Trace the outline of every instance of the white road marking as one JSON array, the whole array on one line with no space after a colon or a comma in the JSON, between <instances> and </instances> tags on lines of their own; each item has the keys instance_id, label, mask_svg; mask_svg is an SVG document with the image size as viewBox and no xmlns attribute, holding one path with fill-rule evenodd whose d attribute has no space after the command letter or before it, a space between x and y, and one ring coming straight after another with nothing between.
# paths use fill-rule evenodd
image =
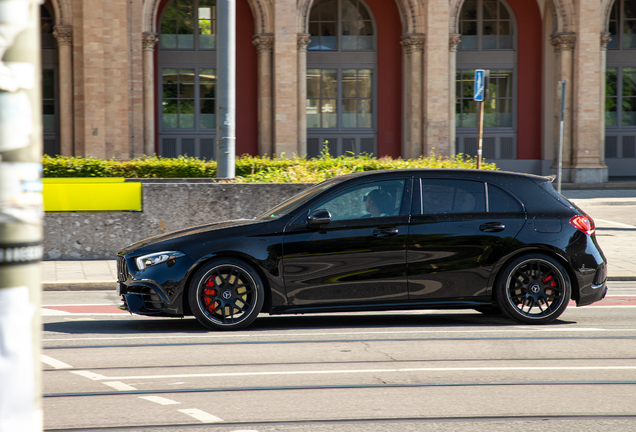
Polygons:
<instances>
[{"instance_id":1,"label":"white road marking","mask_svg":"<svg viewBox=\"0 0 636 432\"><path fill-rule=\"evenodd\" d=\"M608 225L613 225L614 227L633 228L636 226L632 225L631 225L623 223L606 220L602 219L598 219L594 218L595 223L597 224L597 228L601 229L604 227L599 227L598 224L600 223Z\"/></svg>"},{"instance_id":2,"label":"white road marking","mask_svg":"<svg viewBox=\"0 0 636 432\"><path fill-rule=\"evenodd\" d=\"M138 398L146 400L162 405L171 405L180 404L180 402L175 401L165 398L157 396L143 396Z\"/></svg>"},{"instance_id":3,"label":"white road marking","mask_svg":"<svg viewBox=\"0 0 636 432\"><path fill-rule=\"evenodd\" d=\"M218 373L190 374L158 375L132 376L116 377L104 377L104 379L122 380L133 379L137 380L150 379L189 378L212 377L232 377L294 375L314 375L347 374L391 373L414 372L450 372L473 371L573 371L591 370L598 371L623 370L636 370L636 366L526 366L517 366L515 367L447 367L423 368L372 369L330 370L279 371L265 371Z\"/></svg>"},{"instance_id":4,"label":"white road marking","mask_svg":"<svg viewBox=\"0 0 636 432\"><path fill-rule=\"evenodd\" d=\"M72 366L48 356L42 354L41 357L41 361L46 364L56 369L68 369L72 368Z\"/></svg>"},{"instance_id":5,"label":"white road marking","mask_svg":"<svg viewBox=\"0 0 636 432\"><path fill-rule=\"evenodd\" d=\"M198 409L183 409L178 411L188 415L204 423L214 423L223 422L224 420L211 414L210 414Z\"/></svg>"},{"instance_id":6,"label":"white road marking","mask_svg":"<svg viewBox=\"0 0 636 432\"><path fill-rule=\"evenodd\" d=\"M138 389L134 387L119 381L113 381L111 382L106 382L102 383L116 390L121 391L134 391Z\"/></svg>"},{"instance_id":7,"label":"white road marking","mask_svg":"<svg viewBox=\"0 0 636 432\"><path fill-rule=\"evenodd\" d=\"M155 336L109 337L65 338L59 338L43 339L43 342L61 341L134 340L177 339L181 340L186 339L258 339L280 337L301 337L324 336L343 336L386 335L451 334L463 334L526 333L559 332L568 333L591 332L635 332L636 328L617 329L589 328L540 328L528 326L528 327L506 328L490 330L409 330L399 329L387 331L336 332L279 333L266 333L258 334L254 333L232 334L212 334L196 335L182 334ZM608 306L615 308L628 306ZM570 308L574 310L585 309L583 308Z\"/></svg>"},{"instance_id":8,"label":"white road marking","mask_svg":"<svg viewBox=\"0 0 636 432\"><path fill-rule=\"evenodd\" d=\"M98 381L100 380L109 379L109 378L103 375L102 375L88 371L73 371L70 373L73 373L84 377L89 379Z\"/></svg>"}]
</instances>

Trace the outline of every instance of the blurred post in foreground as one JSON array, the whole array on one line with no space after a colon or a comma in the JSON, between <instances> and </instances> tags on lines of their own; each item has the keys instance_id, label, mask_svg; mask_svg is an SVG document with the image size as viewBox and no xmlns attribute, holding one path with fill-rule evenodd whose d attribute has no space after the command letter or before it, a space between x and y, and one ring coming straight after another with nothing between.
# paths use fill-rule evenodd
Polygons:
<instances>
[{"instance_id":1,"label":"blurred post in foreground","mask_svg":"<svg viewBox=\"0 0 636 432\"><path fill-rule=\"evenodd\" d=\"M41 374L40 370L41 324L39 312L41 291L39 262L42 256L42 223L43 215L41 174L42 138L42 117L39 12L40 4L39 0L0 0L0 431L12 431L29 432L42 430Z\"/></svg>"}]
</instances>

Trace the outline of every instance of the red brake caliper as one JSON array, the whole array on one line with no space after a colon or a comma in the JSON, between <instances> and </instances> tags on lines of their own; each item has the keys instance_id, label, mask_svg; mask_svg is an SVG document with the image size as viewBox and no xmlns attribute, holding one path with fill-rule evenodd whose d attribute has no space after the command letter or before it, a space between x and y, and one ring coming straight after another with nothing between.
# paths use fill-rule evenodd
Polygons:
<instances>
[{"instance_id":1,"label":"red brake caliper","mask_svg":"<svg viewBox=\"0 0 636 432\"><path fill-rule=\"evenodd\" d=\"M216 294L216 290L211 288L215 286L214 280L211 276L207 281L205 285L207 288L203 290L204 294L208 296L215 296ZM214 311L216 307L216 302L212 299L205 297L204 300L205 304L209 311L210 312L214 312Z\"/></svg>"},{"instance_id":2,"label":"red brake caliper","mask_svg":"<svg viewBox=\"0 0 636 432\"><path fill-rule=\"evenodd\" d=\"M553 276L551 275L550 275L543 278L542 281L545 284L549 284L550 287L556 287L556 283ZM548 295L552 295L553 291L552 289L546 289L545 292Z\"/></svg>"}]
</instances>

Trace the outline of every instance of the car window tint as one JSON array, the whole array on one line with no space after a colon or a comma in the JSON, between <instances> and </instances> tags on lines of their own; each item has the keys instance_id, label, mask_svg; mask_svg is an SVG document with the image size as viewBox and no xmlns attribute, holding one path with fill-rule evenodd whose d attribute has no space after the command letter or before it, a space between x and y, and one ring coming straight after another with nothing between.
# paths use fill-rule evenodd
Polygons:
<instances>
[{"instance_id":1,"label":"car window tint","mask_svg":"<svg viewBox=\"0 0 636 432\"><path fill-rule=\"evenodd\" d=\"M503 190L498 187L488 183L488 199L489 207L488 205L489 212L505 213L510 212L522 212L523 210L518 201Z\"/></svg>"},{"instance_id":2,"label":"car window tint","mask_svg":"<svg viewBox=\"0 0 636 432\"><path fill-rule=\"evenodd\" d=\"M331 215L332 221L376 217L387 217L399 215L404 190L405 180L392 180L367 183L351 187L323 201L312 207L311 211L319 209L326 209Z\"/></svg>"},{"instance_id":3,"label":"car window tint","mask_svg":"<svg viewBox=\"0 0 636 432\"><path fill-rule=\"evenodd\" d=\"M472 213L485 212L485 188L484 183L474 181L447 179L421 179L422 210L422 214L459 213Z\"/></svg>"},{"instance_id":4,"label":"car window tint","mask_svg":"<svg viewBox=\"0 0 636 432\"><path fill-rule=\"evenodd\" d=\"M254 219L266 220L280 217L283 215L287 214L308 201L315 196L339 183L338 181L330 181L328 182L324 182L313 186L293 196L287 200L257 217Z\"/></svg>"}]
</instances>

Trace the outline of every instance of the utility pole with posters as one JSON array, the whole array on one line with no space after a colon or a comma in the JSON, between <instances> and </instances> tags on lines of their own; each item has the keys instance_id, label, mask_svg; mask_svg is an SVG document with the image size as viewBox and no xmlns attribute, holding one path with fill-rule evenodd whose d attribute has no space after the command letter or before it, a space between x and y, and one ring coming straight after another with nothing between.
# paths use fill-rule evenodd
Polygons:
<instances>
[{"instance_id":1,"label":"utility pole with posters","mask_svg":"<svg viewBox=\"0 0 636 432\"><path fill-rule=\"evenodd\" d=\"M42 114L39 17L40 0L0 0L0 431L36 432L42 430L41 374L39 358L41 325L39 311L41 291L39 262L42 256L42 223L43 213L41 171L42 143Z\"/></svg>"},{"instance_id":2,"label":"utility pole with posters","mask_svg":"<svg viewBox=\"0 0 636 432\"><path fill-rule=\"evenodd\" d=\"M474 91L474 99L477 103L477 121L478 135L477 158L477 169L481 169L483 142L483 123L484 111L483 102L487 99L489 76L489 70L477 69L479 70L475 70Z\"/></svg>"}]
</instances>

